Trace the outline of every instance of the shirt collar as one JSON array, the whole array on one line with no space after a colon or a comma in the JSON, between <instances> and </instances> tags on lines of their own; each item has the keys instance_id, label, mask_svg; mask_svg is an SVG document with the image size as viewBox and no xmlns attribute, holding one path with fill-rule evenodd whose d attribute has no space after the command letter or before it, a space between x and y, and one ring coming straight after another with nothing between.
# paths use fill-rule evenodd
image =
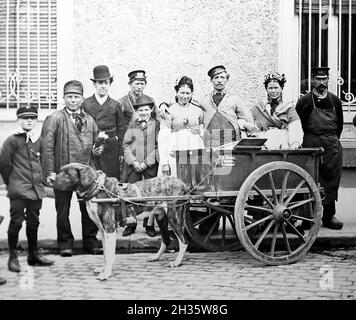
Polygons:
<instances>
[{"instance_id":1,"label":"shirt collar","mask_svg":"<svg viewBox=\"0 0 356 320\"><path fill-rule=\"evenodd\" d=\"M75 113L80 114L81 114L81 109L79 108L78 110L74 111L68 110L70 109L66 107L65 109L68 114L71 115Z\"/></svg>"},{"instance_id":2,"label":"shirt collar","mask_svg":"<svg viewBox=\"0 0 356 320\"><path fill-rule=\"evenodd\" d=\"M103 105L107 99L108 97L108 95L107 95L103 97L99 97L96 93L94 94L97 101L100 105Z\"/></svg>"},{"instance_id":3,"label":"shirt collar","mask_svg":"<svg viewBox=\"0 0 356 320\"><path fill-rule=\"evenodd\" d=\"M41 135L37 132L33 130L27 131L25 131L22 127L18 127L15 132L14 134L17 135L25 135L26 138L26 142L27 144L30 139L32 143L36 142L40 136Z\"/></svg>"}]
</instances>

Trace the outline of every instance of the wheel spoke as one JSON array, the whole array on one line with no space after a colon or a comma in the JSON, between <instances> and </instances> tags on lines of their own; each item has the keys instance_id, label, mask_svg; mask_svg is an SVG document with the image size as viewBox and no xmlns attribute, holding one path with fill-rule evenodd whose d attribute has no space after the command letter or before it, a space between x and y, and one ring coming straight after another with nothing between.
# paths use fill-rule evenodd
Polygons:
<instances>
[{"instance_id":1,"label":"wheel spoke","mask_svg":"<svg viewBox=\"0 0 356 320\"><path fill-rule=\"evenodd\" d=\"M204 238L204 241L207 242L211 235L213 231L219 220L219 217L217 217L214 223L210 229L208 233Z\"/></svg>"},{"instance_id":2,"label":"wheel spoke","mask_svg":"<svg viewBox=\"0 0 356 320\"><path fill-rule=\"evenodd\" d=\"M275 220L271 220L270 222L265 229L255 244L254 246L257 250L259 247L259 246L267 234L268 232L275 222Z\"/></svg>"},{"instance_id":3,"label":"wheel spoke","mask_svg":"<svg viewBox=\"0 0 356 320\"><path fill-rule=\"evenodd\" d=\"M286 220L285 222L287 223L289 227L293 229L293 230L300 239L305 243L306 243L306 240L300 232L296 229L292 223L289 222L291 221Z\"/></svg>"},{"instance_id":4,"label":"wheel spoke","mask_svg":"<svg viewBox=\"0 0 356 320\"><path fill-rule=\"evenodd\" d=\"M288 236L287 236L285 228L284 223L281 224L283 237L286 248L288 252L288 254L291 254L291 251L288 239Z\"/></svg>"},{"instance_id":5,"label":"wheel spoke","mask_svg":"<svg viewBox=\"0 0 356 320\"><path fill-rule=\"evenodd\" d=\"M223 218L222 229L222 246L225 246L225 241L226 225L226 216L224 215L221 217Z\"/></svg>"},{"instance_id":6,"label":"wheel spoke","mask_svg":"<svg viewBox=\"0 0 356 320\"><path fill-rule=\"evenodd\" d=\"M314 202L315 200L315 199L313 196L312 198L300 201L288 207L288 209L292 209L291 210L299 207L304 205L308 203Z\"/></svg>"},{"instance_id":7,"label":"wheel spoke","mask_svg":"<svg viewBox=\"0 0 356 320\"><path fill-rule=\"evenodd\" d=\"M276 190L272 174L272 172L268 172L268 175L270 183L273 199L275 204L278 204L278 200L276 192Z\"/></svg>"},{"instance_id":8,"label":"wheel spoke","mask_svg":"<svg viewBox=\"0 0 356 320\"><path fill-rule=\"evenodd\" d=\"M273 214L272 210L264 207L258 206L249 205L245 205L244 209L248 210L251 209L258 211L260 211L271 214L272 212Z\"/></svg>"},{"instance_id":9,"label":"wheel spoke","mask_svg":"<svg viewBox=\"0 0 356 320\"><path fill-rule=\"evenodd\" d=\"M295 189L290 195L284 204L285 204L287 207L289 203L297 193L300 189L305 183L305 182L303 179L297 186Z\"/></svg>"},{"instance_id":10,"label":"wheel spoke","mask_svg":"<svg viewBox=\"0 0 356 320\"><path fill-rule=\"evenodd\" d=\"M283 203L283 201L286 191L287 183L290 171L286 171L283 177L282 185L281 189L280 200L279 198L280 203Z\"/></svg>"},{"instance_id":11,"label":"wheel spoke","mask_svg":"<svg viewBox=\"0 0 356 320\"><path fill-rule=\"evenodd\" d=\"M197 226L206 220L210 218L214 215L216 214L216 210L215 212L211 213L208 214L199 220L194 223L193 222L193 227L196 227Z\"/></svg>"},{"instance_id":12,"label":"wheel spoke","mask_svg":"<svg viewBox=\"0 0 356 320\"><path fill-rule=\"evenodd\" d=\"M227 217L233 229L236 236L237 237L238 237L235 226L235 224L231 215L227 215Z\"/></svg>"},{"instance_id":13,"label":"wheel spoke","mask_svg":"<svg viewBox=\"0 0 356 320\"><path fill-rule=\"evenodd\" d=\"M273 210L274 206L271 202L261 190L255 185L254 184L252 188L266 201L266 202Z\"/></svg>"},{"instance_id":14,"label":"wheel spoke","mask_svg":"<svg viewBox=\"0 0 356 320\"><path fill-rule=\"evenodd\" d=\"M279 227L280 224L278 223L276 223L274 228L273 237L271 244L271 256L274 257L275 251L275 247L277 236L277 234Z\"/></svg>"},{"instance_id":15,"label":"wheel spoke","mask_svg":"<svg viewBox=\"0 0 356 320\"><path fill-rule=\"evenodd\" d=\"M252 228L259 225L260 224L271 219L273 219L273 215L270 215L265 217L260 220L256 221L253 223L249 225L242 229L243 231L247 231Z\"/></svg>"},{"instance_id":16,"label":"wheel spoke","mask_svg":"<svg viewBox=\"0 0 356 320\"><path fill-rule=\"evenodd\" d=\"M311 219L304 217L296 215L291 215L292 218L298 219L304 221L309 222L314 224L316 222L312 219Z\"/></svg>"}]
</instances>

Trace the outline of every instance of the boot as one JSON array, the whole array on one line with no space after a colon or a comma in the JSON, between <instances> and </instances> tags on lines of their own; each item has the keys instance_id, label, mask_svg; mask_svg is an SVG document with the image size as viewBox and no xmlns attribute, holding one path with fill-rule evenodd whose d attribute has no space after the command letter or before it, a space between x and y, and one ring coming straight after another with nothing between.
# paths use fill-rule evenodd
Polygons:
<instances>
[{"instance_id":1,"label":"boot","mask_svg":"<svg viewBox=\"0 0 356 320\"><path fill-rule=\"evenodd\" d=\"M27 261L30 266L50 266L54 264L54 261L48 259L44 257L40 254L39 255L38 250L30 250L28 254L28 256Z\"/></svg>"},{"instance_id":2,"label":"boot","mask_svg":"<svg viewBox=\"0 0 356 320\"><path fill-rule=\"evenodd\" d=\"M9 271L16 272L20 272L21 270L19 262L17 256L16 250L10 250L10 254L8 262L8 267Z\"/></svg>"}]
</instances>

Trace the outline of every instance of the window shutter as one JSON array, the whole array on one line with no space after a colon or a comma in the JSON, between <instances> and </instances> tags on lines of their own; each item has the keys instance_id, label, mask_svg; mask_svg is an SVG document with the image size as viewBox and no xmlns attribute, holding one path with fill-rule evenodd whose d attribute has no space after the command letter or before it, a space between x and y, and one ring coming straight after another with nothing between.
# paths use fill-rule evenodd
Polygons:
<instances>
[{"instance_id":1,"label":"window shutter","mask_svg":"<svg viewBox=\"0 0 356 320\"><path fill-rule=\"evenodd\" d=\"M56 53L57 49L56 10L56 0L0 0L0 95L0 107L4 108L17 107L21 104L29 104L34 105L40 108L56 108L57 85L56 83L57 65Z\"/></svg>"},{"instance_id":2,"label":"window shutter","mask_svg":"<svg viewBox=\"0 0 356 320\"><path fill-rule=\"evenodd\" d=\"M318 14L319 12L320 6L320 2L319 0L295 0L295 13L299 14L299 10L301 9L303 14L304 13L309 13L310 5L310 1L311 1L312 14L313 13ZM322 12L327 11L329 10L330 2L331 1L332 6L333 5L335 0L323 0L321 2L322 10Z\"/></svg>"}]
</instances>

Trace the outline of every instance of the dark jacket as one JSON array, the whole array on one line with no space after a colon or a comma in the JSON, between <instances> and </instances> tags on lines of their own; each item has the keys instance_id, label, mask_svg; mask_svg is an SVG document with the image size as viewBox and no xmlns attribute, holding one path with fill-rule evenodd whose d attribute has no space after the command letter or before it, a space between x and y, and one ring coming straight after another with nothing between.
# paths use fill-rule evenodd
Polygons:
<instances>
[{"instance_id":1,"label":"dark jacket","mask_svg":"<svg viewBox=\"0 0 356 320\"><path fill-rule=\"evenodd\" d=\"M24 134L14 134L7 138L3 144L0 156L0 171L7 188L9 198L18 198L34 200L38 200L45 197L45 192L42 178L41 157L43 153L43 141L41 137L34 142L30 140L26 143L26 135Z\"/></svg>"},{"instance_id":2,"label":"dark jacket","mask_svg":"<svg viewBox=\"0 0 356 320\"><path fill-rule=\"evenodd\" d=\"M301 97L298 101L296 105L296 110L301 120L302 126L304 133L308 133L307 132L306 126L313 109L312 91L307 94ZM343 129L343 121L344 123L343 116L342 103L340 99L335 95L328 91L328 96L335 108L337 116L337 126L338 124L337 132L337 136L340 137Z\"/></svg>"},{"instance_id":3,"label":"dark jacket","mask_svg":"<svg viewBox=\"0 0 356 320\"><path fill-rule=\"evenodd\" d=\"M58 173L61 167L67 164L76 162L89 165L91 160L92 148L96 140L98 128L94 120L90 115L83 111L83 127L81 133L74 124L69 114L63 109L55 112L48 116L43 123L41 135L44 141L44 174L46 178L51 172Z\"/></svg>"},{"instance_id":4,"label":"dark jacket","mask_svg":"<svg viewBox=\"0 0 356 320\"><path fill-rule=\"evenodd\" d=\"M123 155L122 145L125 132L125 122L124 115L122 111L122 107L119 102L109 97L107 99L102 106L100 105L94 95L84 100L82 107L91 117L93 117L100 131L104 131L111 137L117 137L118 144L119 150L119 154Z\"/></svg>"}]
</instances>

